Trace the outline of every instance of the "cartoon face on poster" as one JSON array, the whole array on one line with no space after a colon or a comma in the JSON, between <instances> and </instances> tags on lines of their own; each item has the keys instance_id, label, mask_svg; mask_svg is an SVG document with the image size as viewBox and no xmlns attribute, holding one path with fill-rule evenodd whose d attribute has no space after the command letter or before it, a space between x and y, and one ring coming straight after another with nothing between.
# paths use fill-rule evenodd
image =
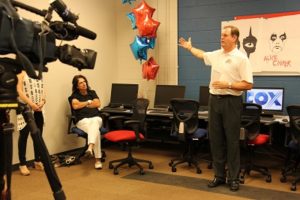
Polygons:
<instances>
[{"instance_id":1,"label":"cartoon face on poster","mask_svg":"<svg viewBox=\"0 0 300 200\"><path fill-rule=\"evenodd\" d=\"M286 16L280 17L275 18L265 19L265 30L262 35L263 41L264 46L269 46L264 50L266 50L262 56L261 59L264 65L264 70L269 71L292 72L300 71L299 69L300 63L300 59L297 54L300 50L299 43L300 45L300 35L299 31L296 31L295 27L299 26L300 15L294 15L290 16Z\"/></svg>"},{"instance_id":2,"label":"cartoon face on poster","mask_svg":"<svg viewBox=\"0 0 300 200\"><path fill-rule=\"evenodd\" d=\"M245 52L249 59L253 67L253 72L288 73L300 73L300 57L298 52L300 52L300 33L297 29L300 25L300 14L296 15L292 15L269 18L258 18L235 20L227 22L222 22L222 27L230 24L238 27L240 31L240 39L238 45L241 51Z\"/></svg>"}]
</instances>

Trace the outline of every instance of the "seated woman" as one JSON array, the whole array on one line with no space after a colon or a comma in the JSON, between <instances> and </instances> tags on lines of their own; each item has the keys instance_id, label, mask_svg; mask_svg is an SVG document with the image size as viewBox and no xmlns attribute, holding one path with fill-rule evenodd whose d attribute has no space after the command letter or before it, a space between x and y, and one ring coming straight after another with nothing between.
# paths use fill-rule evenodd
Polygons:
<instances>
[{"instance_id":1,"label":"seated woman","mask_svg":"<svg viewBox=\"0 0 300 200\"><path fill-rule=\"evenodd\" d=\"M95 159L95 169L102 169L102 164L100 159L102 155L101 154L101 143L100 128L102 125L102 119L99 115L100 100L95 91L90 89L87 79L82 75L77 75L73 77L72 85L73 83L72 89L73 93L70 97L71 101L71 105L74 111L75 116L76 120L76 126L86 132L88 136L88 148L86 152L87 155L94 155Z\"/></svg>"}]
</instances>

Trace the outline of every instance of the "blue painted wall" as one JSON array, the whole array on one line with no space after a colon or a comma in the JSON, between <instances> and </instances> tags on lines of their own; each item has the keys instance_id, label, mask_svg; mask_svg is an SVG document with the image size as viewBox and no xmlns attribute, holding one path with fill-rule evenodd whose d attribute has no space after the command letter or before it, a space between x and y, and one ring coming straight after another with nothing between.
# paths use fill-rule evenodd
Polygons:
<instances>
[{"instance_id":1,"label":"blue painted wall","mask_svg":"<svg viewBox=\"0 0 300 200\"><path fill-rule=\"evenodd\" d=\"M193 46L200 48L206 51L210 51L220 48L220 29L222 21L233 20L234 16L272 13L294 11L300 11L300 0L178 0L178 10L179 14L178 25L179 29L178 35L185 38L192 37ZM189 98L198 100L200 85L208 85L210 78L210 67L204 65L202 61L197 59L184 49L179 48L179 85L186 85L186 97ZM284 102L285 106L292 104L300 104L300 76L254 76L254 86L281 87L285 87L285 97ZM300 27L296 27L300 32Z\"/></svg>"}]
</instances>

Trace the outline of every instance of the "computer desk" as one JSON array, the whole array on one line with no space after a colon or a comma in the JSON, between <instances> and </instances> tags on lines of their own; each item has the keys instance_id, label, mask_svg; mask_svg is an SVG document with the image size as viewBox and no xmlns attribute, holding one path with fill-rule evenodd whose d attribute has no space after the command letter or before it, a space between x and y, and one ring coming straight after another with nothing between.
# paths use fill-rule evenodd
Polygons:
<instances>
[{"instance_id":1,"label":"computer desk","mask_svg":"<svg viewBox=\"0 0 300 200\"><path fill-rule=\"evenodd\" d=\"M160 140L164 142L165 142L172 139L171 135L172 129L173 112L167 111L148 109L146 114L147 114L146 120L147 124L146 139L153 139ZM261 121L262 125L269 126L272 130L275 124L279 124L284 126L288 126L288 116L284 115L275 115L272 117L261 117ZM128 116L132 115L132 109L106 108L108 107L101 109L101 112L106 112L113 115L123 115ZM208 115L209 115L208 111L200 111L199 110L198 115L199 120L203 120L206 123L208 123Z\"/></svg>"}]
</instances>

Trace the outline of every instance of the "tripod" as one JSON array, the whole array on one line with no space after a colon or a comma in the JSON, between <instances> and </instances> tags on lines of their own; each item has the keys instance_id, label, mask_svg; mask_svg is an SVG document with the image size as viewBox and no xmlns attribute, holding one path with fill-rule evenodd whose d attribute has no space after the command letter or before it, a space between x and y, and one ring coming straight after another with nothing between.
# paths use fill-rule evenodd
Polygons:
<instances>
[{"instance_id":1,"label":"tripod","mask_svg":"<svg viewBox=\"0 0 300 200\"><path fill-rule=\"evenodd\" d=\"M0 200L11 200L11 182L12 160L12 134L14 130L14 125L9 122L8 110L0 108L0 113L0 191L2 191L2 195L0 196ZM48 181L51 187L53 194L55 200L65 200L66 198L59 179L53 166L50 158L49 153L43 139L41 136L40 131L37 127L32 113L29 107L23 104L19 104L19 108L30 130L32 136L33 142L38 148Z\"/></svg>"}]
</instances>

